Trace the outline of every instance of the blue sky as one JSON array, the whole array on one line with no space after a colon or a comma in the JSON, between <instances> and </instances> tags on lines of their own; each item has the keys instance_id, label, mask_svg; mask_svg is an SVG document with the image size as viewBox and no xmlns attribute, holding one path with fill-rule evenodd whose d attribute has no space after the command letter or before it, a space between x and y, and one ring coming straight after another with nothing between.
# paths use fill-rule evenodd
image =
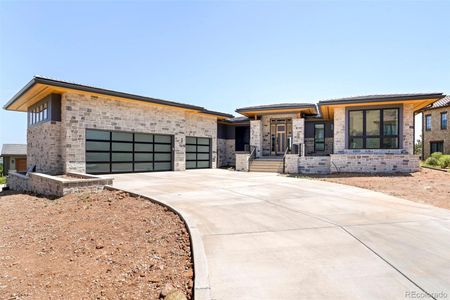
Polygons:
<instances>
[{"instance_id":1,"label":"blue sky","mask_svg":"<svg viewBox=\"0 0 450 300\"><path fill-rule=\"evenodd\" d=\"M237 107L263 103L286 102L315 102L322 99L369 94L436 91L450 94L450 1L250 1L186 1L76 2L0 1L0 102L2 106L36 74L122 91L205 106L210 109L233 113ZM0 143L24 143L26 139L26 114L0 110Z\"/></svg>"}]
</instances>

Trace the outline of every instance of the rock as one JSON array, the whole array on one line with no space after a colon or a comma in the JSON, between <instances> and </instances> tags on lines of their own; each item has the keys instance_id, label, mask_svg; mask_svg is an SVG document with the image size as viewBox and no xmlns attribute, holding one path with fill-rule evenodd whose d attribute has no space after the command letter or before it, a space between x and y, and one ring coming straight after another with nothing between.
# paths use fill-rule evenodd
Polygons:
<instances>
[{"instance_id":1,"label":"rock","mask_svg":"<svg viewBox=\"0 0 450 300\"><path fill-rule=\"evenodd\" d=\"M170 292L174 290L173 286L171 284L167 283L166 283L162 289L160 293L161 298L163 298L167 296Z\"/></svg>"},{"instance_id":2,"label":"rock","mask_svg":"<svg viewBox=\"0 0 450 300\"><path fill-rule=\"evenodd\" d=\"M186 296L181 291L177 290L173 290L163 299L166 300L187 300Z\"/></svg>"}]
</instances>

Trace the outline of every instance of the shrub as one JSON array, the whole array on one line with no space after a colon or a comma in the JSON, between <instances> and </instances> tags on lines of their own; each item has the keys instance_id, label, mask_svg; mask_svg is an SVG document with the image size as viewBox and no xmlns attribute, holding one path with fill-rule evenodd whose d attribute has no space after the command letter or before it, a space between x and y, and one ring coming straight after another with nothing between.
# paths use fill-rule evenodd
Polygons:
<instances>
[{"instance_id":1,"label":"shrub","mask_svg":"<svg viewBox=\"0 0 450 300\"><path fill-rule=\"evenodd\" d=\"M431 157L438 159L442 156L442 153L440 152L435 152L431 154Z\"/></svg>"},{"instance_id":2,"label":"shrub","mask_svg":"<svg viewBox=\"0 0 450 300\"><path fill-rule=\"evenodd\" d=\"M439 158L438 162L440 167L443 168L449 168L450 166L450 155L443 155Z\"/></svg>"},{"instance_id":3,"label":"shrub","mask_svg":"<svg viewBox=\"0 0 450 300\"><path fill-rule=\"evenodd\" d=\"M428 165L433 166L437 166L439 162L440 161L436 158L431 156L432 157L426 158L428 159L424 162Z\"/></svg>"},{"instance_id":4,"label":"shrub","mask_svg":"<svg viewBox=\"0 0 450 300\"><path fill-rule=\"evenodd\" d=\"M5 184L6 182L6 177L0 177L0 184Z\"/></svg>"}]
</instances>

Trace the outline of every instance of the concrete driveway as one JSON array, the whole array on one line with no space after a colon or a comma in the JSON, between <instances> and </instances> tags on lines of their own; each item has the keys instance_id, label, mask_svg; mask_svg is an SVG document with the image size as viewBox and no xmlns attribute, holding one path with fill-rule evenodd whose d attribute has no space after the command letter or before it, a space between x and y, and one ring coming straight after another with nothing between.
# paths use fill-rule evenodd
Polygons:
<instances>
[{"instance_id":1,"label":"concrete driveway","mask_svg":"<svg viewBox=\"0 0 450 300\"><path fill-rule=\"evenodd\" d=\"M200 276L208 269L208 277L197 278L202 286L197 286L196 294L199 298L226 299L403 299L426 298L425 292L431 294L436 298L450 298L450 211L429 206L354 187L313 180L290 178L275 174L236 172L216 169L179 172L128 174L115 175L114 186L150 197L170 205L186 216L203 243L197 243L193 251L206 254L205 265L199 266Z\"/></svg>"}]
</instances>

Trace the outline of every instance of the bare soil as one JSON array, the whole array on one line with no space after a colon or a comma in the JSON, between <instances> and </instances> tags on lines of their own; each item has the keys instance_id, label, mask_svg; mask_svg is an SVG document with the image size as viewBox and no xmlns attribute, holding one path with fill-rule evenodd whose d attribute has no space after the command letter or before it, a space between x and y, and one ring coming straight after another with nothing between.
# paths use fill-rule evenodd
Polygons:
<instances>
[{"instance_id":1,"label":"bare soil","mask_svg":"<svg viewBox=\"0 0 450 300\"><path fill-rule=\"evenodd\" d=\"M188 299L192 298L193 274L189 236L184 224L178 216L164 207L141 198L137 198L121 192L104 191L100 193L80 194L71 194L55 200L24 194L16 194L12 192L0 192L0 299L158 299L163 289L167 291L175 289L185 294Z\"/></svg>"},{"instance_id":2,"label":"bare soil","mask_svg":"<svg viewBox=\"0 0 450 300\"><path fill-rule=\"evenodd\" d=\"M336 174L320 176L313 176L321 180L355 186L389 194L395 196L417 202L424 203L443 208L450 209L450 173L430 169L422 168L419 172L408 174L394 174L390 175L382 174L377 175L365 174Z\"/></svg>"}]
</instances>

